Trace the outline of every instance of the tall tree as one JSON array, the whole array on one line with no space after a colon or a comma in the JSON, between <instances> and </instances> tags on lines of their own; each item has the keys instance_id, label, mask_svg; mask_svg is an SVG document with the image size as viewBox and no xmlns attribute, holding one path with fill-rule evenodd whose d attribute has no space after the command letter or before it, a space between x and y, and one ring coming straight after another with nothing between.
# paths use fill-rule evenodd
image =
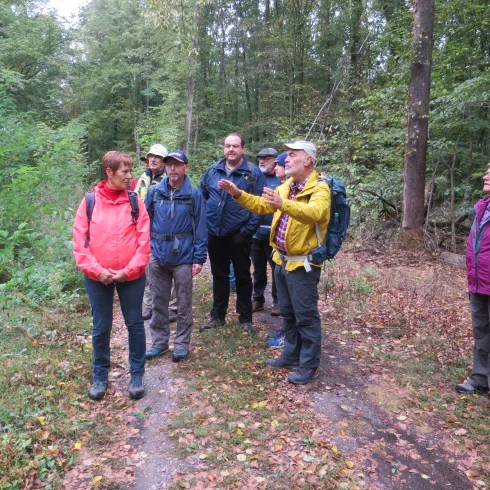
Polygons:
<instances>
[{"instance_id":1,"label":"tall tree","mask_svg":"<svg viewBox=\"0 0 490 490\"><path fill-rule=\"evenodd\" d=\"M435 0L413 0L414 19L413 17L411 75L409 86L407 138L405 151L404 170L403 217L402 227L404 231L413 236L421 235L424 222L424 201L428 132L431 71L433 39L434 11Z\"/></svg>"}]
</instances>

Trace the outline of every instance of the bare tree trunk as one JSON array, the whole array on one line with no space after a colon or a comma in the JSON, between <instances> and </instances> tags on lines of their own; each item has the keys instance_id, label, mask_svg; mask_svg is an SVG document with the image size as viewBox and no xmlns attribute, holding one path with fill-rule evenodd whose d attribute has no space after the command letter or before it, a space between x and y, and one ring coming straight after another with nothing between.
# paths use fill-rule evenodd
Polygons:
<instances>
[{"instance_id":1,"label":"bare tree trunk","mask_svg":"<svg viewBox=\"0 0 490 490\"><path fill-rule=\"evenodd\" d=\"M408 113L408 127L405 153L404 170L403 218L402 225L404 232L411 236L421 236L424 222L424 201L428 131L428 123L430 92L431 66L433 41L434 7L435 0L413 0L414 17L413 22L411 76L409 86Z\"/></svg>"},{"instance_id":2,"label":"bare tree trunk","mask_svg":"<svg viewBox=\"0 0 490 490\"><path fill-rule=\"evenodd\" d=\"M457 143L455 143L452 163L450 169L450 182L451 194L450 209L451 231L451 244L452 252L455 253L456 251L456 241L455 218L455 198L454 175L457 158Z\"/></svg>"},{"instance_id":3,"label":"bare tree trunk","mask_svg":"<svg viewBox=\"0 0 490 490\"><path fill-rule=\"evenodd\" d=\"M194 138L193 147L193 151L196 152L197 148L198 139L199 129L199 121L197 117L195 123Z\"/></svg>"},{"instance_id":4,"label":"bare tree trunk","mask_svg":"<svg viewBox=\"0 0 490 490\"><path fill-rule=\"evenodd\" d=\"M184 135L184 150L187 155L190 147L191 137L192 122L193 110L193 103L196 79L197 51L198 53L198 33L196 33L193 42L193 54L191 60L191 65L190 69L191 73L188 79L188 89L187 98L186 117ZM197 13L195 17L197 18Z\"/></svg>"}]
</instances>

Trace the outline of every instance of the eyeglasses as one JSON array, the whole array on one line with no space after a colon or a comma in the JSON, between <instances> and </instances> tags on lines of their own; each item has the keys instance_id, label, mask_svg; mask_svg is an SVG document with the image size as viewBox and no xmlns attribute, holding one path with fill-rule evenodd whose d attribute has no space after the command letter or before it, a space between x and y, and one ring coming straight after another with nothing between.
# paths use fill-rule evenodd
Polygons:
<instances>
[{"instance_id":1,"label":"eyeglasses","mask_svg":"<svg viewBox=\"0 0 490 490\"><path fill-rule=\"evenodd\" d=\"M171 162L166 164L166 167L178 167L186 165L185 163L181 162Z\"/></svg>"}]
</instances>

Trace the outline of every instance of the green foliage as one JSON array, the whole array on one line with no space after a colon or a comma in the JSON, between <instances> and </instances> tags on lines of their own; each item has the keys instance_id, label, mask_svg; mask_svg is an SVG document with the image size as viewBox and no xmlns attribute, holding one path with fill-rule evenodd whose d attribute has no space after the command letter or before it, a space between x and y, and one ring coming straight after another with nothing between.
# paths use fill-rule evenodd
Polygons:
<instances>
[{"instance_id":1,"label":"green foliage","mask_svg":"<svg viewBox=\"0 0 490 490\"><path fill-rule=\"evenodd\" d=\"M3 186L0 196L0 287L6 294L3 301L8 305L22 303L24 295L37 303L46 300L62 301L80 285L80 278L75 273L72 257L71 230L75 200L79 198L86 187L88 168L80 150L80 143L85 131L83 126L75 121L54 131L41 124L36 127L38 134L37 147L32 149L33 159L30 164L18 167L12 174L11 181ZM22 293L22 297L18 298L17 293Z\"/></svg>"}]
</instances>

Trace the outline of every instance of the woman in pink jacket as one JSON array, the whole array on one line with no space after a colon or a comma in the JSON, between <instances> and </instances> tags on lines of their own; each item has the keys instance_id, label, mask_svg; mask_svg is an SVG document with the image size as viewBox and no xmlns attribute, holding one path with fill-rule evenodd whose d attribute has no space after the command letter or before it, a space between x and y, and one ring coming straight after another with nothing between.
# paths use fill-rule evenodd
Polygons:
<instances>
[{"instance_id":1,"label":"woman in pink jacket","mask_svg":"<svg viewBox=\"0 0 490 490\"><path fill-rule=\"evenodd\" d=\"M102 159L102 168L105 178L94 189L94 204L90 224L87 212L87 198L83 198L77 211L73 228L75 264L84 272L84 282L91 303L93 319L92 343L93 347L93 383L88 396L95 401L104 397L108 384L108 373L110 365L110 335L112 326L114 289L118 292L121 308L128 331L130 376L129 393L131 398L138 399L144 396L143 378L145 362L145 334L142 313L142 304L145 282L145 269L150 257L150 221L143 201L137 200L138 211L133 213L128 190L132 178L131 173L133 161L129 155L116 151L109 151Z\"/></svg>"}]
</instances>

